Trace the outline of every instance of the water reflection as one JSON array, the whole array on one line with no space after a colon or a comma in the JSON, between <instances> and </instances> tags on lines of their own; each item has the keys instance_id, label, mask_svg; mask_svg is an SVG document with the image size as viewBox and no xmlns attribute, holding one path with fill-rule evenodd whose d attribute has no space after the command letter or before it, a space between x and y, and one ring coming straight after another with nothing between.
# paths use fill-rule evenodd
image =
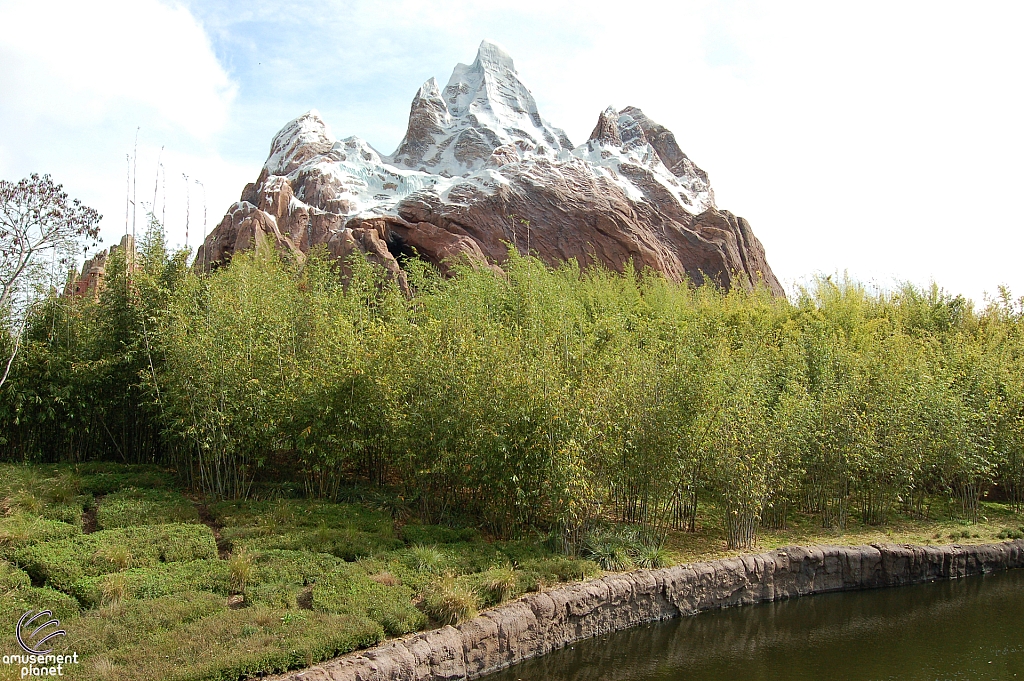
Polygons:
<instances>
[{"instance_id":1,"label":"water reflection","mask_svg":"<svg viewBox=\"0 0 1024 681\"><path fill-rule=\"evenodd\" d=\"M487 681L691 681L864 680L1024 680L1024 569L1002 574L900 588L813 596L776 603L717 611L641 627L589 640L488 677Z\"/></svg>"}]
</instances>

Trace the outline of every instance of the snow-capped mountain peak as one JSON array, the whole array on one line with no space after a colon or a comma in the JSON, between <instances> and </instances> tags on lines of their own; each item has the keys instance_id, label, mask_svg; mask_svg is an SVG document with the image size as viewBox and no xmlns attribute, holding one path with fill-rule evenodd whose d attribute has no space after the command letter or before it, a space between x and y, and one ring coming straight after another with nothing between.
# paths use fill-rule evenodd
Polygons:
<instances>
[{"instance_id":1,"label":"snow-capped mountain peak","mask_svg":"<svg viewBox=\"0 0 1024 681\"><path fill-rule=\"evenodd\" d=\"M494 150L509 144L515 145L522 154L554 157L573 148L564 131L549 124L540 116L534 97L519 78L511 58L502 48L486 40L481 43L472 65L457 64L444 90L439 92L435 79L427 80L413 100L407 134L390 159L393 164L449 176L462 175L483 168Z\"/></svg>"},{"instance_id":2,"label":"snow-capped mountain peak","mask_svg":"<svg viewBox=\"0 0 1024 681\"><path fill-rule=\"evenodd\" d=\"M765 261L763 250L746 221L716 207L707 175L682 152L672 133L633 107L603 110L591 137L575 149L564 132L541 117L535 98L521 80L509 55L496 44L483 40L472 64L457 64L444 88L432 77L419 88L411 103L407 132L393 155L381 154L358 136L337 140L315 109L292 120L275 136L263 170L204 243L201 261L206 268L228 261L233 252L269 237L282 248L301 252L321 243L339 260L358 249L402 281L399 258L416 253L441 267L453 260L500 264L512 247L555 263L574 258L581 264L600 262L621 271L631 261L636 269L651 267L673 279L713 277L727 285L737 271L753 280L761 276L777 293L783 291Z\"/></svg>"},{"instance_id":3,"label":"snow-capped mountain peak","mask_svg":"<svg viewBox=\"0 0 1024 681\"><path fill-rule=\"evenodd\" d=\"M272 142L270 154L264 165L270 175L287 175L318 153L326 154L336 142L329 128L316 109L313 109L287 123L275 136Z\"/></svg>"}]
</instances>

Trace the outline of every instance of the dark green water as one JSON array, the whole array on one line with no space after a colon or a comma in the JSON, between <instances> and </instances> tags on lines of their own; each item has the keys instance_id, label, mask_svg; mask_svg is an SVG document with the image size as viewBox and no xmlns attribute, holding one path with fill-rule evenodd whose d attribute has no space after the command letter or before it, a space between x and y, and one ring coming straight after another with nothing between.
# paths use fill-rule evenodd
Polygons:
<instances>
[{"instance_id":1,"label":"dark green water","mask_svg":"<svg viewBox=\"0 0 1024 681\"><path fill-rule=\"evenodd\" d=\"M586 641L488 677L486 681L679 681L928 680L1024 680L1024 569L988 576L898 588L811 596L782 602L715 611L635 628Z\"/></svg>"}]
</instances>

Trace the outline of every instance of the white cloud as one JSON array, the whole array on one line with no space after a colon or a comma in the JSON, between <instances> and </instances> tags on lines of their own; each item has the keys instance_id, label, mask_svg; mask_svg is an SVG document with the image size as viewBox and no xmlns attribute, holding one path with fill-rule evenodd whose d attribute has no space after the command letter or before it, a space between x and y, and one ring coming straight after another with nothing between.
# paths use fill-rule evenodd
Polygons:
<instances>
[{"instance_id":1,"label":"white cloud","mask_svg":"<svg viewBox=\"0 0 1024 681\"><path fill-rule=\"evenodd\" d=\"M0 59L6 65L0 74L0 87L5 92L6 108L14 109L26 117L41 118L52 124L80 127L98 124L119 113L120 107L140 105L151 110L162 121L182 128L191 135L204 138L223 128L236 89L218 61L201 26L184 6L170 7L151 0L109 0L99 3L60 0L25 2L8 1L0 4Z\"/></svg>"},{"instance_id":2,"label":"white cloud","mask_svg":"<svg viewBox=\"0 0 1024 681\"><path fill-rule=\"evenodd\" d=\"M29 2L0 1L0 128L11 132L0 138L0 176L14 180L33 172L50 173L73 196L102 212L101 234L105 246L118 241L125 230L126 156L131 154L138 134L137 228L145 224L141 203L152 203L153 182L160 145L167 146L162 158L166 169L168 230L171 243L184 244L186 199L182 173L206 183L209 222L213 223L259 169L228 160L217 151L216 142L229 123L237 87L219 62L204 28L185 7L162 4L153 0L114 0L97 3L46 1ZM202 222L202 189L193 183L193 215L189 245L195 247Z\"/></svg>"},{"instance_id":3,"label":"white cloud","mask_svg":"<svg viewBox=\"0 0 1024 681\"><path fill-rule=\"evenodd\" d=\"M456 61L470 61L481 38L495 40L509 50L545 117L581 143L606 105L636 105L675 133L683 149L710 174L720 206L749 218L777 274L790 282L815 271L840 271L885 284L895 278L938 282L977 299L1003 281L1024 292L1024 273L1015 261L1024 249L1018 194L1024 179L1023 91L1024 44L1016 34L1024 14L1020 3L873 2L858 3L714 1L614 3L529 0L499 5L456 0L318 2L294 0L285 7L265 0L193 2L192 11L147 0L102 3L32 4L0 0L0 130L13 131L0 138L0 175L13 180L34 170L47 171L106 214L107 243L124 229L124 158L140 126L139 177L150 202L157 152L163 143L168 171L168 219L174 241L184 242L183 171L206 182L210 228L258 171L272 134L289 119L314 106L322 111L339 136L360 135L388 153L404 133L409 103L418 85L433 75L445 82ZM229 77L204 30L213 36Z\"/></svg>"}]
</instances>

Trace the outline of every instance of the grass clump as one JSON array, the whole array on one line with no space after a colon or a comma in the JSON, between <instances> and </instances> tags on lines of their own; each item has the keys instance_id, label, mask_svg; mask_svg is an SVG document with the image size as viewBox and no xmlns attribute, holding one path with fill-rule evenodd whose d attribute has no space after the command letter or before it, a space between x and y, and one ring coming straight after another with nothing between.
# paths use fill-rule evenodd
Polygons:
<instances>
[{"instance_id":1,"label":"grass clump","mask_svg":"<svg viewBox=\"0 0 1024 681\"><path fill-rule=\"evenodd\" d=\"M405 553L405 563L413 569L420 572L435 573L440 572L449 563L447 554L436 546L432 546L416 545L409 548Z\"/></svg>"},{"instance_id":2,"label":"grass clump","mask_svg":"<svg viewBox=\"0 0 1024 681\"><path fill-rule=\"evenodd\" d=\"M593 560L606 570L621 571L636 568L661 568L671 563L671 556L664 546L663 542L655 541L638 527L626 525L615 528L605 527L599 528L587 534L583 542L583 555Z\"/></svg>"},{"instance_id":3,"label":"grass clump","mask_svg":"<svg viewBox=\"0 0 1024 681\"><path fill-rule=\"evenodd\" d=\"M605 570L619 571L633 569L636 565L634 558L642 549L642 545L631 537L607 530L603 530L586 535L583 544L583 554L597 563Z\"/></svg>"},{"instance_id":4,"label":"grass clump","mask_svg":"<svg viewBox=\"0 0 1024 681\"><path fill-rule=\"evenodd\" d=\"M639 550L635 559L637 566L642 568L653 569L665 567L671 564L671 556L665 547L660 545L644 545Z\"/></svg>"},{"instance_id":5,"label":"grass clump","mask_svg":"<svg viewBox=\"0 0 1024 681\"><path fill-rule=\"evenodd\" d=\"M123 573L111 573L103 576L100 581L101 605L119 605L129 598L130 594L128 580Z\"/></svg>"},{"instance_id":6,"label":"grass clump","mask_svg":"<svg viewBox=\"0 0 1024 681\"><path fill-rule=\"evenodd\" d=\"M254 571L250 554L243 550L235 552L228 561L229 581L231 592L237 594L245 594L247 588L252 580Z\"/></svg>"},{"instance_id":7,"label":"grass clump","mask_svg":"<svg viewBox=\"0 0 1024 681\"><path fill-rule=\"evenodd\" d=\"M423 611L434 620L442 624L454 625L476 616L480 605L480 600L477 593L471 586L459 580L451 573L446 573L435 580L423 593Z\"/></svg>"},{"instance_id":8,"label":"grass clump","mask_svg":"<svg viewBox=\"0 0 1024 681\"><path fill-rule=\"evenodd\" d=\"M181 494L167 489L145 489L133 487L105 496L97 505L96 517L98 526L103 529L108 529L133 526L175 523L200 523L199 516L193 504Z\"/></svg>"},{"instance_id":9,"label":"grass clump","mask_svg":"<svg viewBox=\"0 0 1024 681\"><path fill-rule=\"evenodd\" d=\"M493 568L470 576L465 580L476 590L481 606L489 607L517 597L522 591L519 575L516 570L509 566Z\"/></svg>"}]
</instances>

